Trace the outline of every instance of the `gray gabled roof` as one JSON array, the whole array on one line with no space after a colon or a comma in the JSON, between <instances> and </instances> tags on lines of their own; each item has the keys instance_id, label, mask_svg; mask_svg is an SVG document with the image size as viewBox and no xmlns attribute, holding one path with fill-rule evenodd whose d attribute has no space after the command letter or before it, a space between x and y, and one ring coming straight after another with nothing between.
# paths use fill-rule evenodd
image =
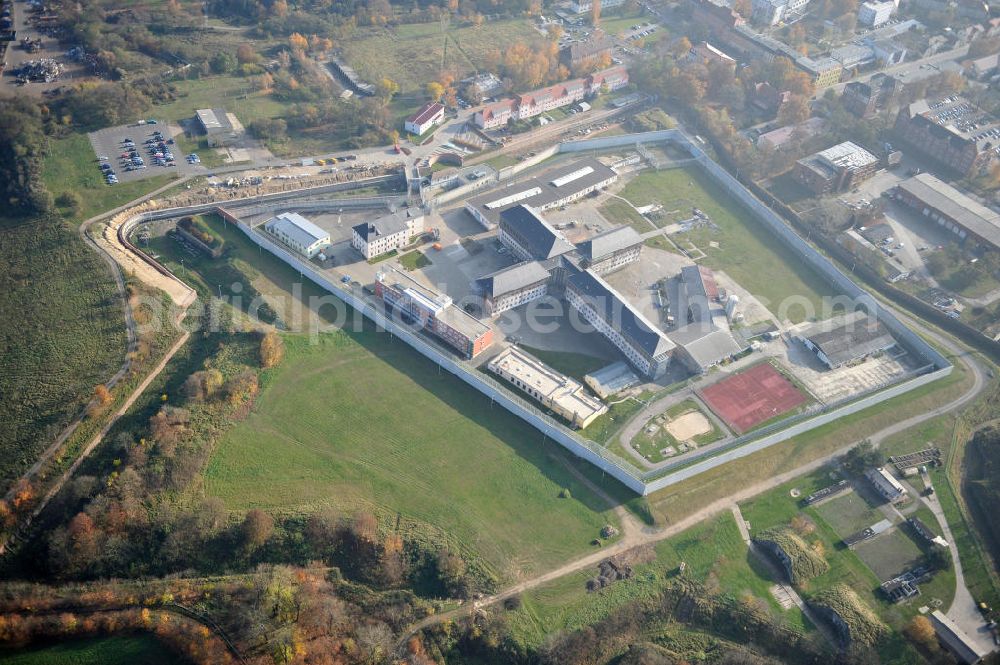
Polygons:
<instances>
[{"instance_id":1,"label":"gray gabled roof","mask_svg":"<svg viewBox=\"0 0 1000 665\"><path fill-rule=\"evenodd\" d=\"M619 226L598 234L589 239L578 244L577 248L581 256L593 262L602 260L617 251L642 243L642 237L630 226Z\"/></svg>"},{"instance_id":2,"label":"gray gabled roof","mask_svg":"<svg viewBox=\"0 0 1000 665\"><path fill-rule=\"evenodd\" d=\"M283 233L303 247L309 247L316 242L329 239L328 233L298 213L292 212L285 212L277 215L266 223L264 227L273 233Z\"/></svg>"},{"instance_id":3,"label":"gray gabled roof","mask_svg":"<svg viewBox=\"0 0 1000 665\"><path fill-rule=\"evenodd\" d=\"M948 216L958 224L996 247L1000 247L1000 215L972 199L950 185L928 173L921 173L900 183L899 188L931 207Z\"/></svg>"},{"instance_id":4,"label":"gray gabled roof","mask_svg":"<svg viewBox=\"0 0 1000 665\"><path fill-rule=\"evenodd\" d=\"M848 314L836 316L809 326L801 332L800 336L807 339L820 349L833 365L841 364L891 347L897 342L880 322L861 310L856 310Z\"/></svg>"},{"instance_id":5,"label":"gray gabled roof","mask_svg":"<svg viewBox=\"0 0 1000 665\"><path fill-rule=\"evenodd\" d=\"M667 336L650 322L624 298L608 284L590 269L570 276L567 280L582 298L588 302L601 317L642 350L651 357L656 357L673 350L676 346Z\"/></svg>"},{"instance_id":6,"label":"gray gabled roof","mask_svg":"<svg viewBox=\"0 0 1000 665\"><path fill-rule=\"evenodd\" d=\"M574 249L573 245L560 233L551 226L530 206L518 205L501 213L500 218L501 227L505 227L520 240L524 241L527 245L525 249L536 259L548 259L565 253Z\"/></svg>"},{"instance_id":7,"label":"gray gabled roof","mask_svg":"<svg viewBox=\"0 0 1000 665\"><path fill-rule=\"evenodd\" d=\"M701 368L708 368L730 357L739 353L743 350L728 331L717 327L694 323L677 329L669 334L672 341L684 349Z\"/></svg>"},{"instance_id":8,"label":"gray gabled roof","mask_svg":"<svg viewBox=\"0 0 1000 665\"><path fill-rule=\"evenodd\" d=\"M541 263L534 261L526 261L481 277L474 282L474 286L482 293L495 298L502 295L513 292L549 279L550 274Z\"/></svg>"},{"instance_id":9,"label":"gray gabled roof","mask_svg":"<svg viewBox=\"0 0 1000 665\"><path fill-rule=\"evenodd\" d=\"M361 238L367 242L377 237L391 235L406 230L407 226L406 220L411 216L409 210L404 210L393 213L368 222L364 222L354 226L353 229Z\"/></svg>"}]
</instances>

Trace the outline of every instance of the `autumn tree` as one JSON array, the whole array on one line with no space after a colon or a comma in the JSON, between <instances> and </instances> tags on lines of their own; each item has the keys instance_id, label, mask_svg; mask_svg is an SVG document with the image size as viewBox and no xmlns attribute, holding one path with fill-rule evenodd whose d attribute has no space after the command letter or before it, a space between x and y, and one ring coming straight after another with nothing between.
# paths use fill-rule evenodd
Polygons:
<instances>
[{"instance_id":1,"label":"autumn tree","mask_svg":"<svg viewBox=\"0 0 1000 665\"><path fill-rule=\"evenodd\" d=\"M440 83L436 81L430 81L425 88L425 92L430 100L436 102L440 100L444 94L445 90L444 86Z\"/></svg>"},{"instance_id":2,"label":"autumn tree","mask_svg":"<svg viewBox=\"0 0 1000 665\"><path fill-rule=\"evenodd\" d=\"M299 33L296 32L291 34L288 39L289 47L294 51L305 51L308 47L309 43L307 38Z\"/></svg>"},{"instance_id":3,"label":"autumn tree","mask_svg":"<svg viewBox=\"0 0 1000 665\"><path fill-rule=\"evenodd\" d=\"M601 0L592 0L591 19L592 24L595 28L599 27L600 23L601 15Z\"/></svg>"},{"instance_id":4,"label":"autumn tree","mask_svg":"<svg viewBox=\"0 0 1000 665\"><path fill-rule=\"evenodd\" d=\"M436 560L436 566L439 579L450 594L461 597L467 592L465 579L466 567L465 561L456 553L446 548L438 552Z\"/></svg>"},{"instance_id":5,"label":"autumn tree","mask_svg":"<svg viewBox=\"0 0 1000 665\"><path fill-rule=\"evenodd\" d=\"M259 352L261 367L265 369L274 367L282 362L284 355L284 346L282 338L275 331L269 331L261 337Z\"/></svg>"},{"instance_id":6,"label":"autumn tree","mask_svg":"<svg viewBox=\"0 0 1000 665\"><path fill-rule=\"evenodd\" d=\"M256 64L259 60L259 56L251 43L241 43L237 48L236 54L237 60L240 64Z\"/></svg>"},{"instance_id":7,"label":"autumn tree","mask_svg":"<svg viewBox=\"0 0 1000 665\"><path fill-rule=\"evenodd\" d=\"M12 505L15 511L20 512L29 506L33 501L35 497L35 491L30 481L25 478L20 478L15 485L13 492Z\"/></svg>"},{"instance_id":8,"label":"autumn tree","mask_svg":"<svg viewBox=\"0 0 1000 665\"><path fill-rule=\"evenodd\" d=\"M94 417L100 414L104 409L112 400L111 393L105 384L99 384L94 388L93 397L87 408L87 413L88 417Z\"/></svg>"},{"instance_id":9,"label":"autumn tree","mask_svg":"<svg viewBox=\"0 0 1000 665\"><path fill-rule=\"evenodd\" d=\"M783 126L800 124L809 118L811 114L811 109L807 98L800 95L791 95L789 98L781 107L778 114L778 122Z\"/></svg>"},{"instance_id":10,"label":"autumn tree","mask_svg":"<svg viewBox=\"0 0 1000 665\"><path fill-rule=\"evenodd\" d=\"M390 78L384 76L377 85L377 89L378 97L385 103L387 103L399 92L400 88L399 84Z\"/></svg>"},{"instance_id":11,"label":"autumn tree","mask_svg":"<svg viewBox=\"0 0 1000 665\"><path fill-rule=\"evenodd\" d=\"M270 515L259 509L252 509L246 515L240 529L243 545L248 550L253 550L261 546L270 538L273 533L274 527L274 520Z\"/></svg>"},{"instance_id":12,"label":"autumn tree","mask_svg":"<svg viewBox=\"0 0 1000 665\"><path fill-rule=\"evenodd\" d=\"M85 513L80 512L70 522L67 529L67 542L70 566L75 569L80 570L91 564L98 554L99 540L99 534L92 519Z\"/></svg>"},{"instance_id":13,"label":"autumn tree","mask_svg":"<svg viewBox=\"0 0 1000 665\"><path fill-rule=\"evenodd\" d=\"M909 638L923 647L936 650L937 645L936 634L933 625L927 617L922 615L916 615L907 625L904 631Z\"/></svg>"}]
</instances>

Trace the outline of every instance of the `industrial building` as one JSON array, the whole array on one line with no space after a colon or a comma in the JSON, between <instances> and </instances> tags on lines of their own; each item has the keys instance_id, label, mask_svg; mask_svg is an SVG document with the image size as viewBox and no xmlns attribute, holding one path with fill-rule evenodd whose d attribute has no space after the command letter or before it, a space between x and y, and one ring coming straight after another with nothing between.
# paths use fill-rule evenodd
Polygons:
<instances>
[{"instance_id":1,"label":"industrial building","mask_svg":"<svg viewBox=\"0 0 1000 665\"><path fill-rule=\"evenodd\" d=\"M330 235L325 231L298 213L292 212L286 212L275 216L264 224L265 230L286 245L310 259L317 255L322 249L330 244Z\"/></svg>"},{"instance_id":2,"label":"industrial building","mask_svg":"<svg viewBox=\"0 0 1000 665\"><path fill-rule=\"evenodd\" d=\"M800 16L810 0L751 0L751 20L758 25L774 26Z\"/></svg>"},{"instance_id":3,"label":"industrial building","mask_svg":"<svg viewBox=\"0 0 1000 665\"><path fill-rule=\"evenodd\" d=\"M640 380L625 362L619 361L584 376L585 383L602 399L606 399L638 384Z\"/></svg>"},{"instance_id":4,"label":"industrial building","mask_svg":"<svg viewBox=\"0 0 1000 665\"><path fill-rule=\"evenodd\" d=\"M352 246L356 249L368 260L399 249L408 245L413 237L424 231L424 215L418 210L404 209L368 222L364 222L354 226L352 230Z\"/></svg>"},{"instance_id":5,"label":"industrial building","mask_svg":"<svg viewBox=\"0 0 1000 665\"><path fill-rule=\"evenodd\" d=\"M493 329L453 304L451 297L436 292L397 270L393 270L389 273L380 272L376 275L375 294L406 323L427 331L469 359L474 358L492 345L494 338Z\"/></svg>"},{"instance_id":6,"label":"industrial building","mask_svg":"<svg viewBox=\"0 0 1000 665\"><path fill-rule=\"evenodd\" d=\"M918 517L910 517L907 521L916 533L928 543L935 545L939 547L948 548L949 544L944 538L939 535Z\"/></svg>"},{"instance_id":7,"label":"industrial building","mask_svg":"<svg viewBox=\"0 0 1000 665\"><path fill-rule=\"evenodd\" d=\"M980 204L950 185L927 173L921 173L900 183L894 191L895 198L919 213L952 232L960 243L969 239L978 244L1000 249L1000 214Z\"/></svg>"},{"instance_id":8,"label":"industrial building","mask_svg":"<svg viewBox=\"0 0 1000 665\"><path fill-rule=\"evenodd\" d=\"M906 488L884 467L868 469L865 473L866 478L870 481L877 492L887 501L891 503L896 503L906 499L908 494Z\"/></svg>"},{"instance_id":9,"label":"industrial building","mask_svg":"<svg viewBox=\"0 0 1000 665\"><path fill-rule=\"evenodd\" d=\"M427 132L432 128L443 121L445 117L445 108L443 104L436 102L425 104L417 113L405 119L404 126L405 131L417 136L421 136Z\"/></svg>"},{"instance_id":10,"label":"industrial building","mask_svg":"<svg viewBox=\"0 0 1000 665\"><path fill-rule=\"evenodd\" d=\"M900 109L895 124L895 131L911 147L963 175L978 175L1000 152L1000 121L960 96L952 96L940 101L919 100Z\"/></svg>"},{"instance_id":11,"label":"industrial building","mask_svg":"<svg viewBox=\"0 0 1000 665\"><path fill-rule=\"evenodd\" d=\"M850 313L833 317L810 325L799 331L796 336L809 350L813 351L819 360L832 369L860 362L871 356L881 353L896 346L896 341L881 322L861 310L856 310Z\"/></svg>"},{"instance_id":12,"label":"industrial building","mask_svg":"<svg viewBox=\"0 0 1000 665\"><path fill-rule=\"evenodd\" d=\"M567 302L623 353L632 365L648 378L658 378L664 374L676 346L666 335L650 322L621 295L592 270L586 270L569 276L566 280L565 295Z\"/></svg>"},{"instance_id":13,"label":"industrial building","mask_svg":"<svg viewBox=\"0 0 1000 665\"><path fill-rule=\"evenodd\" d=\"M735 60L727 54L706 41L702 41L693 45L685 59L688 62L700 64L707 66L712 63L718 63L730 67L734 72L737 64Z\"/></svg>"},{"instance_id":14,"label":"industrial building","mask_svg":"<svg viewBox=\"0 0 1000 665\"><path fill-rule=\"evenodd\" d=\"M561 49L559 54L560 62L570 70L590 62L598 61L604 58L610 61L611 56L614 45L614 41L600 29L595 29L587 39L570 43Z\"/></svg>"},{"instance_id":15,"label":"industrial building","mask_svg":"<svg viewBox=\"0 0 1000 665\"><path fill-rule=\"evenodd\" d=\"M242 136L243 129L238 120L231 114L222 109L198 109L195 114L199 127L206 137L207 142L210 147L224 147L232 145L238 142Z\"/></svg>"},{"instance_id":16,"label":"industrial building","mask_svg":"<svg viewBox=\"0 0 1000 665\"><path fill-rule=\"evenodd\" d=\"M607 412L608 407L598 399L587 393L582 385L573 379L563 375L517 347L508 347L490 361L487 366L490 371L513 385L579 429L585 428L598 417Z\"/></svg>"},{"instance_id":17,"label":"industrial building","mask_svg":"<svg viewBox=\"0 0 1000 665\"><path fill-rule=\"evenodd\" d=\"M934 610L931 614L931 621L939 640L956 659L965 665L974 665L982 661L989 653L972 640L957 624L939 610Z\"/></svg>"},{"instance_id":18,"label":"industrial building","mask_svg":"<svg viewBox=\"0 0 1000 665\"><path fill-rule=\"evenodd\" d=\"M896 77L882 73L877 73L868 82L852 81L845 86L842 96L842 103L848 111L861 118L871 118L881 109L888 108L898 97L902 90L902 84Z\"/></svg>"},{"instance_id":19,"label":"industrial building","mask_svg":"<svg viewBox=\"0 0 1000 665\"><path fill-rule=\"evenodd\" d=\"M850 188L874 175L879 159L853 142L847 141L797 161L794 172L796 179L804 186L817 195L824 195Z\"/></svg>"},{"instance_id":20,"label":"industrial building","mask_svg":"<svg viewBox=\"0 0 1000 665\"><path fill-rule=\"evenodd\" d=\"M547 172L543 176L517 181L472 198L465 203L465 209L486 229L493 229L498 225L502 212L518 206L529 206L538 212L567 204L614 183L618 178L617 172L592 157L587 157Z\"/></svg>"},{"instance_id":21,"label":"industrial building","mask_svg":"<svg viewBox=\"0 0 1000 665\"><path fill-rule=\"evenodd\" d=\"M481 309L484 316L491 317L546 295L551 277L550 273L539 261L525 261L482 277L473 282L472 291L481 298Z\"/></svg>"}]
</instances>

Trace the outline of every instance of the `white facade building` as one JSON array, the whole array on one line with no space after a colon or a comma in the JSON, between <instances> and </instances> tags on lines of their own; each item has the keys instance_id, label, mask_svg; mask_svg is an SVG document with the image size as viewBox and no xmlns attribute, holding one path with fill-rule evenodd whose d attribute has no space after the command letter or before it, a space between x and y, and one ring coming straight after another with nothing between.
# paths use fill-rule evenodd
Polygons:
<instances>
[{"instance_id":1,"label":"white facade building","mask_svg":"<svg viewBox=\"0 0 1000 665\"><path fill-rule=\"evenodd\" d=\"M264 225L266 231L299 253L311 259L322 249L330 244L330 235L325 231L297 213L291 212L278 214Z\"/></svg>"},{"instance_id":2,"label":"white facade building","mask_svg":"<svg viewBox=\"0 0 1000 665\"><path fill-rule=\"evenodd\" d=\"M352 232L352 246L356 249L368 260L408 245L412 237L424 231L424 217L422 213L403 210L369 222L364 222L353 227Z\"/></svg>"},{"instance_id":3,"label":"white facade building","mask_svg":"<svg viewBox=\"0 0 1000 665\"><path fill-rule=\"evenodd\" d=\"M883 0L885 1L865 2L860 5L858 11L858 24L872 28L878 27L887 23L896 9L896 3L891 0Z\"/></svg>"}]
</instances>

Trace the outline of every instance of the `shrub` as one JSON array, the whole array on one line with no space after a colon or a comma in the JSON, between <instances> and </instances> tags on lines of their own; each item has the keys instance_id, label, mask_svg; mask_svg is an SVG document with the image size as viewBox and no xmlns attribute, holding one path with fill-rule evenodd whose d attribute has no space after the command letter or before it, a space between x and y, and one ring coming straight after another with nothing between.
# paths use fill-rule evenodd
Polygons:
<instances>
[{"instance_id":1,"label":"shrub","mask_svg":"<svg viewBox=\"0 0 1000 665\"><path fill-rule=\"evenodd\" d=\"M833 623L844 643L872 646L889 633L889 628L878 617L858 596L855 591L842 583L815 595L809 602Z\"/></svg>"},{"instance_id":2,"label":"shrub","mask_svg":"<svg viewBox=\"0 0 1000 665\"><path fill-rule=\"evenodd\" d=\"M797 534L789 527L777 527L762 532L755 538L756 542L760 543L774 555L780 550L783 556L778 555L788 574L792 583L797 585L823 574L829 570L829 565L820 553L813 549Z\"/></svg>"}]
</instances>

